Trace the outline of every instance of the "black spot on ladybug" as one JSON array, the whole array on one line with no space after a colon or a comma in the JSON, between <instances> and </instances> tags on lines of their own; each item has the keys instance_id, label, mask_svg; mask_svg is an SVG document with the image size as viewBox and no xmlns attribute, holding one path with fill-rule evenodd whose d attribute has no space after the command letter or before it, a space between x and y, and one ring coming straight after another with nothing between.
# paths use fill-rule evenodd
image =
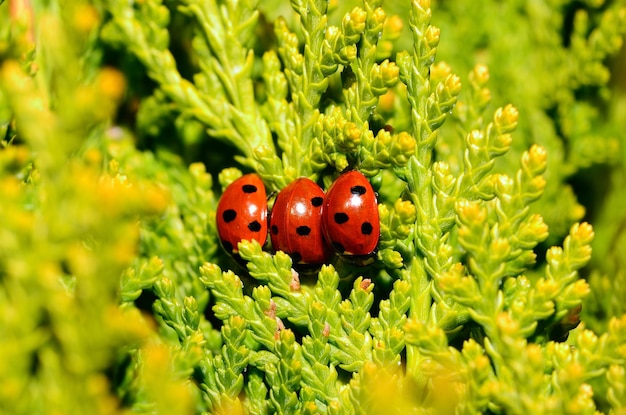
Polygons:
<instances>
[{"instance_id":1,"label":"black spot on ladybug","mask_svg":"<svg viewBox=\"0 0 626 415\"><path fill-rule=\"evenodd\" d=\"M318 196L319 197L313 197L311 200L311 202L312 206L317 207L321 206L323 202L323 198Z\"/></svg>"},{"instance_id":2,"label":"black spot on ladybug","mask_svg":"<svg viewBox=\"0 0 626 415\"><path fill-rule=\"evenodd\" d=\"M333 248L336 252L341 253L345 252L345 248L344 247L341 243L337 242L332 242L331 244Z\"/></svg>"},{"instance_id":3,"label":"black spot on ladybug","mask_svg":"<svg viewBox=\"0 0 626 415\"><path fill-rule=\"evenodd\" d=\"M251 194L249 193L254 193L257 191L257 187L255 185L247 184L246 184L242 186L242 189L245 194L246 193Z\"/></svg>"},{"instance_id":4,"label":"black spot on ladybug","mask_svg":"<svg viewBox=\"0 0 626 415\"><path fill-rule=\"evenodd\" d=\"M296 228L296 233L300 236L306 236L310 234L311 230L311 228L307 226L300 226Z\"/></svg>"},{"instance_id":5,"label":"black spot on ladybug","mask_svg":"<svg viewBox=\"0 0 626 415\"><path fill-rule=\"evenodd\" d=\"M339 213L335 213L334 218L335 223L340 224L346 223L349 219L348 215L346 213L342 212L337 212Z\"/></svg>"},{"instance_id":6,"label":"black spot on ladybug","mask_svg":"<svg viewBox=\"0 0 626 415\"><path fill-rule=\"evenodd\" d=\"M302 258L302 256L298 251L291 253L292 262L297 263L301 262Z\"/></svg>"},{"instance_id":7,"label":"black spot on ladybug","mask_svg":"<svg viewBox=\"0 0 626 415\"><path fill-rule=\"evenodd\" d=\"M366 193L366 189L365 187L360 185L355 185L357 186L352 186L351 189L350 188L352 194L359 195L363 195Z\"/></svg>"},{"instance_id":8,"label":"black spot on ladybug","mask_svg":"<svg viewBox=\"0 0 626 415\"><path fill-rule=\"evenodd\" d=\"M364 222L361 226L361 233L365 235L369 235L372 233L373 229L373 228L372 224L368 222Z\"/></svg>"},{"instance_id":9,"label":"black spot on ladybug","mask_svg":"<svg viewBox=\"0 0 626 415\"><path fill-rule=\"evenodd\" d=\"M235 210L231 209L228 209L224 211L222 216L224 221L227 223L231 222L236 219L237 214Z\"/></svg>"},{"instance_id":10,"label":"black spot on ladybug","mask_svg":"<svg viewBox=\"0 0 626 415\"><path fill-rule=\"evenodd\" d=\"M278 227L276 225L272 225L271 228L271 232L273 235L277 235L278 233Z\"/></svg>"},{"instance_id":11,"label":"black spot on ladybug","mask_svg":"<svg viewBox=\"0 0 626 415\"><path fill-rule=\"evenodd\" d=\"M248 224L248 229L253 232L259 232L261 229L261 224L257 221L253 221Z\"/></svg>"},{"instance_id":12,"label":"black spot on ladybug","mask_svg":"<svg viewBox=\"0 0 626 415\"><path fill-rule=\"evenodd\" d=\"M233 246L230 242L226 241L222 241L222 244L224 248L227 252L232 252L233 250Z\"/></svg>"}]
</instances>

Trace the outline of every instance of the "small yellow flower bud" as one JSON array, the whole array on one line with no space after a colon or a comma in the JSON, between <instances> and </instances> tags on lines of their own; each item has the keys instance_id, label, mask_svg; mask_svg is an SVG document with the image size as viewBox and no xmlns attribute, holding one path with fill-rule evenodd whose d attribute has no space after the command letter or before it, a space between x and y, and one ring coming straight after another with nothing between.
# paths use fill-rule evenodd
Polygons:
<instances>
[{"instance_id":1,"label":"small yellow flower bud","mask_svg":"<svg viewBox=\"0 0 626 415\"><path fill-rule=\"evenodd\" d=\"M99 17L98 12L95 7L85 4L80 4L75 7L73 14L74 26L81 32L85 34L90 32L97 25L99 21Z\"/></svg>"},{"instance_id":2,"label":"small yellow flower bud","mask_svg":"<svg viewBox=\"0 0 626 415\"><path fill-rule=\"evenodd\" d=\"M549 248L546 253L546 260L549 264L553 264L554 262L558 262L557 263L562 261L563 254L563 250L561 247L557 246L552 246L554 247Z\"/></svg>"},{"instance_id":3,"label":"small yellow flower bud","mask_svg":"<svg viewBox=\"0 0 626 415\"><path fill-rule=\"evenodd\" d=\"M503 133L512 132L516 128L519 116L519 112L515 107L508 103L506 106L497 110L494 117L494 121L498 129Z\"/></svg>"},{"instance_id":4,"label":"small yellow flower bud","mask_svg":"<svg viewBox=\"0 0 626 415\"><path fill-rule=\"evenodd\" d=\"M581 243L586 244L590 244L594 237L593 227L587 222L579 223L573 225L570 232L573 238L577 239Z\"/></svg>"},{"instance_id":5,"label":"small yellow flower bud","mask_svg":"<svg viewBox=\"0 0 626 415\"><path fill-rule=\"evenodd\" d=\"M340 35L340 31L338 27L333 25L329 25L326 29L324 35L325 35L325 39L331 41L335 39Z\"/></svg>"},{"instance_id":6,"label":"small yellow flower bud","mask_svg":"<svg viewBox=\"0 0 626 415\"><path fill-rule=\"evenodd\" d=\"M436 83L442 82L446 77L452 73L452 69L450 65L444 61L440 61L433 64L430 69L430 76L431 82Z\"/></svg>"},{"instance_id":7,"label":"small yellow flower bud","mask_svg":"<svg viewBox=\"0 0 626 415\"><path fill-rule=\"evenodd\" d=\"M547 153L544 147L539 145L533 144L530 149L523 154L522 159L522 164L524 168L528 170L531 174L536 175L543 173L545 171L547 163Z\"/></svg>"},{"instance_id":8,"label":"small yellow flower bud","mask_svg":"<svg viewBox=\"0 0 626 415\"><path fill-rule=\"evenodd\" d=\"M376 25L381 25L385 23L386 17L386 13L383 8L379 7L377 7L373 12L372 17Z\"/></svg>"},{"instance_id":9,"label":"small yellow flower bud","mask_svg":"<svg viewBox=\"0 0 626 415\"><path fill-rule=\"evenodd\" d=\"M449 74L445 79L444 84L445 88L449 91L449 94L455 96L459 94L461 90L462 87L461 78L454 74Z\"/></svg>"},{"instance_id":10,"label":"small yellow flower bud","mask_svg":"<svg viewBox=\"0 0 626 415\"><path fill-rule=\"evenodd\" d=\"M396 213L400 216L402 223L409 224L415 222L416 213L416 209L413 203L401 199L397 199L394 204L394 209Z\"/></svg>"},{"instance_id":11,"label":"small yellow flower bud","mask_svg":"<svg viewBox=\"0 0 626 415\"><path fill-rule=\"evenodd\" d=\"M206 166L201 162L195 162L190 164L189 168L189 172L190 172L192 176L197 177L203 176L206 172Z\"/></svg>"},{"instance_id":12,"label":"small yellow flower bud","mask_svg":"<svg viewBox=\"0 0 626 415\"><path fill-rule=\"evenodd\" d=\"M343 128L343 132L345 139L346 144L349 149L356 149L361 141L361 134L362 132L355 123L351 122L347 122Z\"/></svg>"},{"instance_id":13,"label":"small yellow flower bud","mask_svg":"<svg viewBox=\"0 0 626 415\"><path fill-rule=\"evenodd\" d=\"M491 102L491 98L492 98L490 89L485 88L483 88L479 90L477 97L477 105L480 107L484 107Z\"/></svg>"},{"instance_id":14,"label":"small yellow flower bud","mask_svg":"<svg viewBox=\"0 0 626 415\"><path fill-rule=\"evenodd\" d=\"M423 10L425 10L429 11L429 10L431 6L431 1L429 0L413 0L413 1L417 6Z\"/></svg>"},{"instance_id":15,"label":"small yellow flower bud","mask_svg":"<svg viewBox=\"0 0 626 415\"><path fill-rule=\"evenodd\" d=\"M388 39L397 39L400 35L402 31L404 25L403 20L400 16L396 15L392 15L387 18L384 24L383 30L385 35Z\"/></svg>"},{"instance_id":16,"label":"small yellow flower bud","mask_svg":"<svg viewBox=\"0 0 626 415\"><path fill-rule=\"evenodd\" d=\"M598 339L597 335L590 330L584 330L578 337L578 342L580 349L585 350L593 350L597 347Z\"/></svg>"},{"instance_id":17,"label":"small yellow flower bud","mask_svg":"<svg viewBox=\"0 0 626 415\"><path fill-rule=\"evenodd\" d=\"M572 293L578 297L579 298L583 298L587 296L590 292L590 287L588 283L584 280L581 279L576 281L573 288Z\"/></svg>"},{"instance_id":18,"label":"small yellow flower bud","mask_svg":"<svg viewBox=\"0 0 626 415\"><path fill-rule=\"evenodd\" d=\"M495 190L497 195L501 198L505 197L510 198L514 191L514 183L513 179L508 176L504 174L499 174L495 183Z\"/></svg>"},{"instance_id":19,"label":"small yellow flower bud","mask_svg":"<svg viewBox=\"0 0 626 415\"><path fill-rule=\"evenodd\" d=\"M383 82L386 87L391 87L395 85L398 81L399 77L399 67L393 62L388 61L390 60L384 60L380 65L380 74L382 78Z\"/></svg>"},{"instance_id":20,"label":"small yellow flower bud","mask_svg":"<svg viewBox=\"0 0 626 415\"><path fill-rule=\"evenodd\" d=\"M357 55L358 51L356 46L354 45L347 45L341 49L339 53L341 58L348 62L353 62L357 57Z\"/></svg>"},{"instance_id":21,"label":"small yellow flower bud","mask_svg":"<svg viewBox=\"0 0 626 415\"><path fill-rule=\"evenodd\" d=\"M478 86L482 87L489 81L490 75L489 70L487 66L483 64L477 64L469 74L470 81L475 82Z\"/></svg>"},{"instance_id":22,"label":"small yellow flower bud","mask_svg":"<svg viewBox=\"0 0 626 415\"><path fill-rule=\"evenodd\" d=\"M469 201L465 199L462 199L457 202L457 210L460 217L461 215L463 222L475 224L481 224L485 222L487 217L487 213L485 209L481 206L479 202Z\"/></svg>"},{"instance_id":23,"label":"small yellow flower bud","mask_svg":"<svg viewBox=\"0 0 626 415\"><path fill-rule=\"evenodd\" d=\"M490 243L489 247L489 251L492 256L500 259L505 260L509 254L511 249L510 245L507 239L503 238L496 238Z\"/></svg>"},{"instance_id":24,"label":"small yellow flower bud","mask_svg":"<svg viewBox=\"0 0 626 415\"><path fill-rule=\"evenodd\" d=\"M491 150L497 154L501 154L505 153L509 149L513 139L511 134L501 134L496 136L493 141Z\"/></svg>"},{"instance_id":25,"label":"small yellow flower bud","mask_svg":"<svg viewBox=\"0 0 626 415\"><path fill-rule=\"evenodd\" d=\"M440 29L437 27L433 26L429 26L426 31L425 34L425 38L426 42L430 48L434 48L438 46L440 39Z\"/></svg>"},{"instance_id":26,"label":"small yellow flower bud","mask_svg":"<svg viewBox=\"0 0 626 415\"><path fill-rule=\"evenodd\" d=\"M454 175L450 174L450 167L448 163L442 161L438 161L433 164L434 177L437 184L442 190L446 189L454 183L455 179Z\"/></svg>"},{"instance_id":27,"label":"small yellow flower bud","mask_svg":"<svg viewBox=\"0 0 626 415\"><path fill-rule=\"evenodd\" d=\"M559 289L559 284L553 279L542 278L536 282L536 288L537 291L542 297L547 298L553 298L557 293Z\"/></svg>"},{"instance_id":28,"label":"small yellow flower bud","mask_svg":"<svg viewBox=\"0 0 626 415\"><path fill-rule=\"evenodd\" d=\"M528 230L536 240L545 240L548 236L548 226L544 221L542 216L538 214L532 214L528 221Z\"/></svg>"},{"instance_id":29,"label":"small yellow flower bud","mask_svg":"<svg viewBox=\"0 0 626 415\"><path fill-rule=\"evenodd\" d=\"M473 130L467 135L466 140L468 145L472 151L477 152L484 146L485 141L484 136L482 132L478 130Z\"/></svg>"},{"instance_id":30,"label":"small yellow flower bud","mask_svg":"<svg viewBox=\"0 0 626 415\"><path fill-rule=\"evenodd\" d=\"M529 360L533 366L538 366L542 364L543 360L543 354L542 349L540 345L531 343L532 344L529 344L526 350L527 354L527 356Z\"/></svg>"},{"instance_id":31,"label":"small yellow flower bud","mask_svg":"<svg viewBox=\"0 0 626 415\"><path fill-rule=\"evenodd\" d=\"M391 112L393 111L396 94L396 92L390 89L384 94L379 97L378 106L378 110L382 112Z\"/></svg>"},{"instance_id":32,"label":"small yellow flower bud","mask_svg":"<svg viewBox=\"0 0 626 415\"><path fill-rule=\"evenodd\" d=\"M519 330L519 323L511 317L511 315L507 312L502 312L497 315L496 319L496 323L499 330L504 334L510 336L515 336Z\"/></svg>"},{"instance_id":33,"label":"small yellow flower bud","mask_svg":"<svg viewBox=\"0 0 626 415\"><path fill-rule=\"evenodd\" d=\"M616 364L611 364L609 368L607 375L608 380L609 379L623 379L626 375L626 368L623 366Z\"/></svg>"},{"instance_id":34,"label":"small yellow flower bud","mask_svg":"<svg viewBox=\"0 0 626 415\"><path fill-rule=\"evenodd\" d=\"M343 19L342 24L344 34L353 44L357 41L361 34L365 29L365 25L367 16L367 12L360 7L356 7L352 9L350 13L346 14Z\"/></svg>"},{"instance_id":35,"label":"small yellow flower bud","mask_svg":"<svg viewBox=\"0 0 626 415\"><path fill-rule=\"evenodd\" d=\"M183 304L185 308L191 311L197 311L198 307L196 300L193 296L186 296L183 300Z\"/></svg>"},{"instance_id":36,"label":"small yellow flower bud","mask_svg":"<svg viewBox=\"0 0 626 415\"><path fill-rule=\"evenodd\" d=\"M380 130L379 130L376 136L376 146L379 148L383 151L384 151L389 148L392 141L392 137L389 131L387 131L383 129L382 129Z\"/></svg>"}]
</instances>

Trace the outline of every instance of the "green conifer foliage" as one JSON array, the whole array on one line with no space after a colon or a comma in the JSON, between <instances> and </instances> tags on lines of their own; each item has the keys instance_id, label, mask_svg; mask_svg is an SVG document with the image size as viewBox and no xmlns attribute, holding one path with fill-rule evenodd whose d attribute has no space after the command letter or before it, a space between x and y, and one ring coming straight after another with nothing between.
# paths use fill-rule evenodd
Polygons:
<instances>
[{"instance_id":1,"label":"green conifer foliage","mask_svg":"<svg viewBox=\"0 0 626 415\"><path fill-rule=\"evenodd\" d=\"M618 58L626 30L625 1L432 1L224 0L0 0L0 106L0 401L0 413L221 414L624 413L626 404L625 215L623 195L626 141L623 64ZM373 262L360 267L335 255L317 269L299 273L287 254L253 240L238 243L239 258L231 258L220 245L215 214L223 189L246 172L257 172L268 189L270 210L277 192L299 177L309 177L326 189L347 169L360 170L377 190L380 238Z\"/></svg>"}]
</instances>

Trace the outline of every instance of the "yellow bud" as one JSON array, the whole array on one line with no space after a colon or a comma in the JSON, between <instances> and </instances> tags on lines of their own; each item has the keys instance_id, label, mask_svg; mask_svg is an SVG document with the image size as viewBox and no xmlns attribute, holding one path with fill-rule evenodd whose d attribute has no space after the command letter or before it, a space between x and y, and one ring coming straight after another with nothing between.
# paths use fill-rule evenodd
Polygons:
<instances>
[{"instance_id":1,"label":"yellow bud","mask_svg":"<svg viewBox=\"0 0 626 415\"><path fill-rule=\"evenodd\" d=\"M397 199L394 204L394 209L398 215L402 218L402 223L409 223L413 222L416 215L416 209L413 203L401 199Z\"/></svg>"},{"instance_id":2,"label":"yellow bud","mask_svg":"<svg viewBox=\"0 0 626 415\"><path fill-rule=\"evenodd\" d=\"M484 145L485 140L482 132L478 130L473 130L467 134L466 140L471 150L477 153Z\"/></svg>"},{"instance_id":3,"label":"yellow bud","mask_svg":"<svg viewBox=\"0 0 626 415\"><path fill-rule=\"evenodd\" d=\"M511 105L512 104L507 104L506 106L497 110L494 117L494 121L499 130L503 133L510 132L516 128L519 116L518 109Z\"/></svg>"},{"instance_id":4,"label":"yellow bud","mask_svg":"<svg viewBox=\"0 0 626 415\"><path fill-rule=\"evenodd\" d=\"M573 225L570 231L570 235L582 243L586 244L590 244L594 237L593 227L587 222L579 223Z\"/></svg>"},{"instance_id":5,"label":"yellow bud","mask_svg":"<svg viewBox=\"0 0 626 415\"><path fill-rule=\"evenodd\" d=\"M426 43L431 47L429 48L434 48L438 46L440 38L440 29L437 27L433 26L429 26L426 31L425 33L425 37Z\"/></svg>"},{"instance_id":6,"label":"yellow bud","mask_svg":"<svg viewBox=\"0 0 626 415\"><path fill-rule=\"evenodd\" d=\"M395 39L399 37L402 31L404 25L403 20L400 16L396 15L392 15L387 18L384 24L384 31L387 38L391 39Z\"/></svg>"},{"instance_id":7,"label":"yellow bud","mask_svg":"<svg viewBox=\"0 0 626 415\"><path fill-rule=\"evenodd\" d=\"M529 189L530 192L535 193L542 193L545 188L546 184L546 179L542 176L538 176L533 178L530 182Z\"/></svg>"},{"instance_id":8,"label":"yellow bud","mask_svg":"<svg viewBox=\"0 0 626 415\"><path fill-rule=\"evenodd\" d=\"M458 76L454 74L449 74L446 78L444 82L444 85L451 95L458 95L460 92L462 87L461 80Z\"/></svg>"},{"instance_id":9,"label":"yellow bud","mask_svg":"<svg viewBox=\"0 0 626 415\"><path fill-rule=\"evenodd\" d=\"M431 0L413 0L415 4L423 10L426 10L429 14L430 12Z\"/></svg>"},{"instance_id":10,"label":"yellow bud","mask_svg":"<svg viewBox=\"0 0 626 415\"><path fill-rule=\"evenodd\" d=\"M331 40L335 39L339 36L340 32L339 28L338 27L333 25L330 25L326 28L325 33L325 39L330 41Z\"/></svg>"},{"instance_id":11,"label":"yellow bud","mask_svg":"<svg viewBox=\"0 0 626 415\"><path fill-rule=\"evenodd\" d=\"M388 61L390 60L384 60L380 65L380 72L383 82L385 86L390 87L394 86L398 82L399 76L399 67L393 62Z\"/></svg>"},{"instance_id":12,"label":"yellow bud","mask_svg":"<svg viewBox=\"0 0 626 415\"><path fill-rule=\"evenodd\" d=\"M549 248L546 253L546 259L549 264L555 261L561 262L563 255L563 250L561 247L557 246L552 246L554 247Z\"/></svg>"},{"instance_id":13,"label":"yellow bud","mask_svg":"<svg viewBox=\"0 0 626 415\"><path fill-rule=\"evenodd\" d=\"M547 153L544 147L539 145L533 144L530 149L523 154L522 159L522 165L534 175L540 174L544 172L546 168L547 164Z\"/></svg>"},{"instance_id":14,"label":"yellow bud","mask_svg":"<svg viewBox=\"0 0 626 415\"><path fill-rule=\"evenodd\" d=\"M587 296L590 292L590 286L585 280L579 279L574 284L572 292L575 295L579 298L583 298Z\"/></svg>"},{"instance_id":15,"label":"yellow bud","mask_svg":"<svg viewBox=\"0 0 626 415\"><path fill-rule=\"evenodd\" d=\"M626 369L625 367L617 364L611 364L608 371L607 376L608 379L623 379L626 375Z\"/></svg>"},{"instance_id":16,"label":"yellow bud","mask_svg":"<svg viewBox=\"0 0 626 415\"><path fill-rule=\"evenodd\" d=\"M451 74L452 69L450 65L444 61L440 61L433 64L430 69L430 78L432 82L437 83L443 81L447 76Z\"/></svg>"},{"instance_id":17,"label":"yellow bud","mask_svg":"<svg viewBox=\"0 0 626 415\"><path fill-rule=\"evenodd\" d=\"M510 245L507 239L503 238L496 238L490 243L489 247L489 251L492 256L496 258L500 258L505 259L509 255L510 251Z\"/></svg>"},{"instance_id":18,"label":"yellow bud","mask_svg":"<svg viewBox=\"0 0 626 415\"><path fill-rule=\"evenodd\" d=\"M354 45L347 45L340 50L340 56L347 61L350 62L354 61L356 59L358 51L357 47Z\"/></svg>"},{"instance_id":19,"label":"yellow bud","mask_svg":"<svg viewBox=\"0 0 626 415\"><path fill-rule=\"evenodd\" d=\"M397 151L408 157L414 154L415 150L417 144L415 138L410 134L406 132L401 132L395 136L394 145L396 151L397 148Z\"/></svg>"},{"instance_id":20,"label":"yellow bud","mask_svg":"<svg viewBox=\"0 0 626 415\"><path fill-rule=\"evenodd\" d=\"M359 145L361 140L361 131L355 123L351 122L347 122L343 130L344 136L347 141L351 142L351 147Z\"/></svg>"},{"instance_id":21,"label":"yellow bud","mask_svg":"<svg viewBox=\"0 0 626 415\"><path fill-rule=\"evenodd\" d=\"M384 150L389 148L392 141L392 138L391 133L383 129L382 129L380 130L379 130L376 136L376 146L382 150L384 151Z\"/></svg>"},{"instance_id":22,"label":"yellow bud","mask_svg":"<svg viewBox=\"0 0 626 415\"><path fill-rule=\"evenodd\" d=\"M373 12L372 17L376 24L379 25L384 24L384 23L386 19L386 13L383 8L379 7L377 7Z\"/></svg>"},{"instance_id":23,"label":"yellow bud","mask_svg":"<svg viewBox=\"0 0 626 415\"><path fill-rule=\"evenodd\" d=\"M488 88L483 88L479 90L477 98L477 101L480 106L486 106L491 100L491 92Z\"/></svg>"},{"instance_id":24,"label":"yellow bud","mask_svg":"<svg viewBox=\"0 0 626 415\"><path fill-rule=\"evenodd\" d=\"M527 356L533 366L539 366L542 364L543 360L543 354L541 346L537 344L532 344L532 343L528 345L527 350Z\"/></svg>"},{"instance_id":25,"label":"yellow bud","mask_svg":"<svg viewBox=\"0 0 626 415\"><path fill-rule=\"evenodd\" d=\"M497 315L496 319L496 323L499 330L504 334L510 336L515 336L519 330L519 324L516 320L512 319L512 318L508 312L502 312Z\"/></svg>"},{"instance_id":26,"label":"yellow bud","mask_svg":"<svg viewBox=\"0 0 626 415\"><path fill-rule=\"evenodd\" d=\"M378 102L378 110L382 112L391 112L393 111L396 94L394 90L389 89L386 93L380 96Z\"/></svg>"},{"instance_id":27,"label":"yellow bud","mask_svg":"<svg viewBox=\"0 0 626 415\"><path fill-rule=\"evenodd\" d=\"M365 24L367 16L367 12L360 7L356 7L351 10L351 12L345 15L343 19L342 24L344 30L344 34L349 37L356 35L360 35L365 29Z\"/></svg>"},{"instance_id":28,"label":"yellow bud","mask_svg":"<svg viewBox=\"0 0 626 415\"><path fill-rule=\"evenodd\" d=\"M450 174L450 167L448 163L442 161L438 161L433 164L433 170L435 179L438 186L445 190L454 183L455 179L454 175Z\"/></svg>"},{"instance_id":29,"label":"yellow bud","mask_svg":"<svg viewBox=\"0 0 626 415\"><path fill-rule=\"evenodd\" d=\"M126 80L121 72L112 68L103 68L100 72L96 81L99 89L105 97L116 101L120 99L125 91L126 87Z\"/></svg>"},{"instance_id":30,"label":"yellow bud","mask_svg":"<svg viewBox=\"0 0 626 415\"><path fill-rule=\"evenodd\" d=\"M508 176L504 174L499 174L495 183L495 190L500 198L506 197L504 198L510 198L514 191L514 183L513 179Z\"/></svg>"},{"instance_id":31,"label":"yellow bud","mask_svg":"<svg viewBox=\"0 0 626 415\"><path fill-rule=\"evenodd\" d=\"M75 8L73 13L74 25L78 31L86 34L90 32L94 28L95 28L99 21L99 17L98 12L95 7L85 4L80 4Z\"/></svg>"},{"instance_id":32,"label":"yellow bud","mask_svg":"<svg viewBox=\"0 0 626 415\"><path fill-rule=\"evenodd\" d=\"M191 163L189 167L189 172L190 172L192 176L196 177L204 175L206 172L206 166L201 162L194 162L196 163Z\"/></svg>"},{"instance_id":33,"label":"yellow bud","mask_svg":"<svg viewBox=\"0 0 626 415\"><path fill-rule=\"evenodd\" d=\"M548 226L544 221L542 216L538 214L533 214L529 219L528 223L530 224L529 229L532 234L538 239L544 240L543 239L547 238L548 234Z\"/></svg>"},{"instance_id":34,"label":"yellow bud","mask_svg":"<svg viewBox=\"0 0 626 415\"><path fill-rule=\"evenodd\" d=\"M85 160L88 164L95 165L99 165L102 161L102 153L97 149L90 149L86 152L85 156Z\"/></svg>"},{"instance_id":35,"label":"yellow bud","mask_svg":"<svg viewBox=\"0 0 626 415\"><path fill-rule=\"evenodd\" d=\"M598 338L596 334L589 330L584 330L578 337L578 341L580 349L595 350L597 346L598 342Z\"/></svg>"},{"instance_id":36,"label":"yellow bud","mask_svg":"<svg viewBox=\"0 0 626 415\"><path fill-rule=\"evenodd\" d=\"M461 216L464 222L467 222L477 224L481 224L485 222L487 217L487 213L485 209L481 206L479 202L469 201L465 199L462 199L457 202L457 208L459 216Z\"/></svg>"},{"instance_id":37,"label":"yellow bud","mask_svg":"<svg viewBox=\"0 0 626 415\"><path fill-rule=\"evenodd\" d=\"M478 86L482 87L489 81L490 75L489 70L487 66L483 64L477 64L470 73L469 77L470 81L475 82Z\"/></svg>"}]
</instances>

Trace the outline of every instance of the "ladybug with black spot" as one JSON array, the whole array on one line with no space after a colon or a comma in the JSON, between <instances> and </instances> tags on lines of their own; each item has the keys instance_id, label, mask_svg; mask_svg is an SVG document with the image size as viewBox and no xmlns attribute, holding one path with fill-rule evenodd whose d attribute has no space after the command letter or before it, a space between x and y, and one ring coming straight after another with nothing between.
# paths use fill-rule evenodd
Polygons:
<instances>
[{"instance_id":1,"label":"ladybug with black spot","mask_svg":"<svg viewBox=\"0 0 626 415\"><path fill-rule=\"evenodd\" d=\"M243 240L257 240L262 246L267 238L267 197L265 187L260 177L255 174L246 174L233 182L226 188L217 206L216 219L219 238L225 250L234 255L238 254L237 244Z\"/></svg>"},{"instance_id":2,"label":"ladybug with black spot","mask_svg":"<svg viewBox=\"0 0 626 415\"><path fill-rule=\"evenodd\" d=\"M321 212L324 199L324 192L316 183L305 177L301 177L292 182L279 193L274 203L270 217L270 236L272 244L274 250L280 250L290 255L296 268L302 269L314 269L317 265L325 263L332 254L332 250L327 244L323 235L321 221Z\"/></svg>"},{"instance_id":3,"label":"ladybug with black spot","mask_svg":"<svg viewBox=\"0 0 626 415\"><path fill-rule=\"evenodd\" d=\"M333 249L345 259L359 265L366 265L373 262L380 235L380 228L377 198L372 186L364 175L354 170L345 173L338 177L328 190L325 197L322 209L322 227L326 239Z\"/></svg>"}]
</instances>

